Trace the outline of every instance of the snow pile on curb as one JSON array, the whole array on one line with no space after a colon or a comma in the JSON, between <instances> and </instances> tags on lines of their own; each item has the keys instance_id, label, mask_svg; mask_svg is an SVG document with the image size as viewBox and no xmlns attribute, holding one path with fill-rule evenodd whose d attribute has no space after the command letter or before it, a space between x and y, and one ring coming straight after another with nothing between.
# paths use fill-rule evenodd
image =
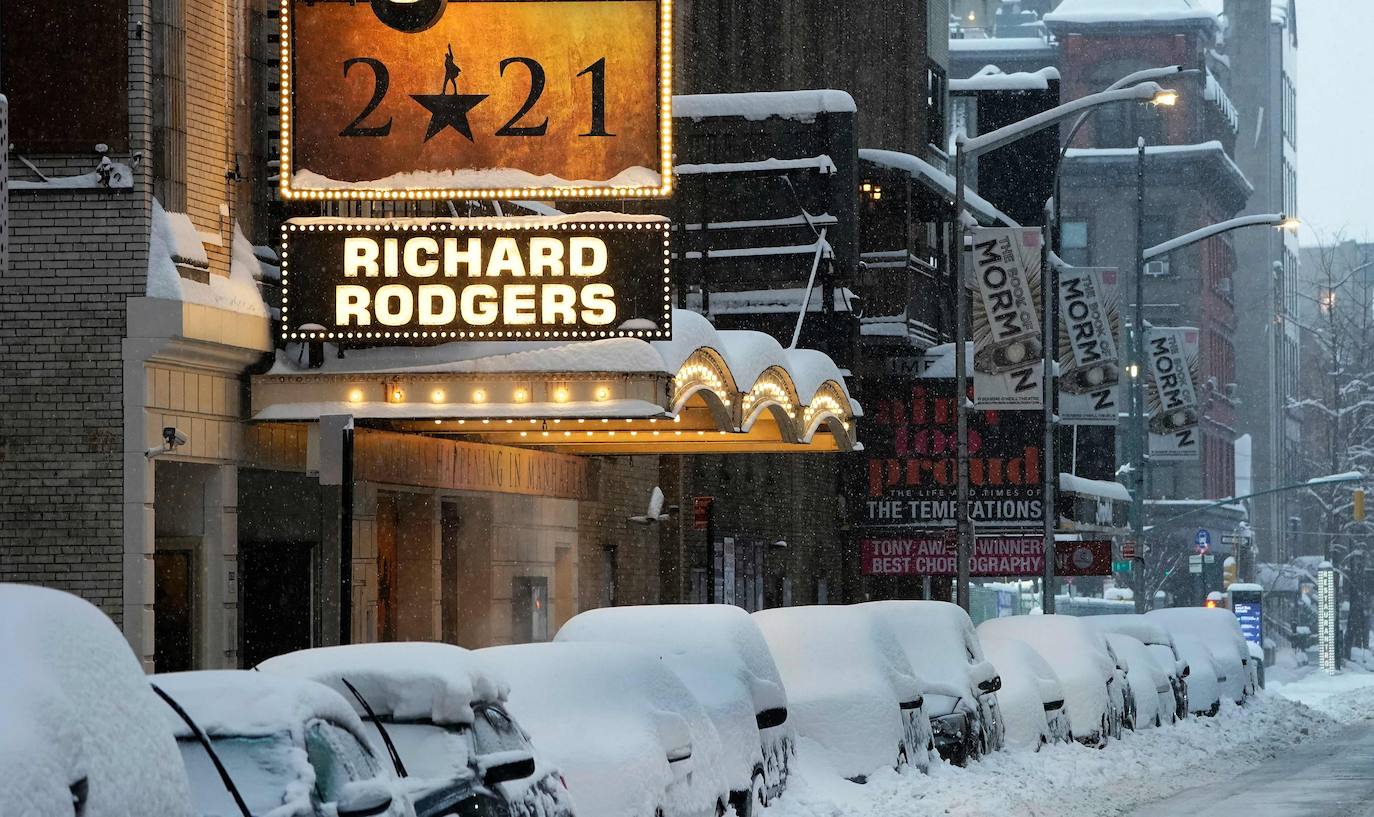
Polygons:
<instances>
[{"instance_id":1,"label":"snow pile on curb","mask_svg":"<svg viewBox=\"0 0 1374 817\"><path fill-rule=\"evenodd\" d=\"M1309 667L1306 672L1291 680L1273 680L1269 685L1272 693L1296 701L1343 723L1374 719L1374 674L1356 669L1348 669L1336 675L1327 675Z\"/></svg>"},{"instance_id":2,"label":"snow pile on curb","mask_svg":"<svg viewBox=\"0 0 1374 817\"><path fill-rule=\"evenodd\" d=\"M916 817L931 815L963 817L1003 817L1014 814L1071 817L1119 814L1137 805L1234 774L1338 729L1341 721L1279 695L1264 694L1242 709L1228 702L1216 718L1191 718L1172 727L1129 734L1098 751L1077 744L1049 746L1038 752L998 751L965 770L940 763L928 775L882 771L861 787L838 778L813 757L806 740L801 743L799 769L782 798L768 812L771 817ZM1374 686L1370 686L1366 702L1374 702Z\"/></svg>"}]
</instances>

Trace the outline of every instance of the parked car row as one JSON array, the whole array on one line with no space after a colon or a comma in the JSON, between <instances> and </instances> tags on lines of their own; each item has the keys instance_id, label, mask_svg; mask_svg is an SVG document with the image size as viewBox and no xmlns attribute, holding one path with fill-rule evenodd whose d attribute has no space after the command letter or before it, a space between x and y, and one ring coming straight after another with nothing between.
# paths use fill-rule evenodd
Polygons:
<instances>
[{"instance_id":1,"label":"parked car row","mask_svg":"<svg viewBox=\"0 0 1374 817\"><path fill-rule=\"evenodd\" d=\"M926 600L770 609L752 614L725 604L599 608L574 617L547 643L468 650L448 644L405 642L315 648L274 657L251 669L144 675L113 623L85 602L55 591L0 584L0 655L26 669L0 707L0 797L20 814L97 816L136 813L230 817L277 815L425 817L712 817L755 814L785 792L800 742L840 775L861 784L880 769L925 769L941 759L961 765L1004 747L1033 750L1059 740L1101 745L1127 730L1160 727L1255 693L1253 662L1230 612L1201 608L1102 617L1022 616L986 621L976 629L958 606Z\"/></svg>"}]
</instances>

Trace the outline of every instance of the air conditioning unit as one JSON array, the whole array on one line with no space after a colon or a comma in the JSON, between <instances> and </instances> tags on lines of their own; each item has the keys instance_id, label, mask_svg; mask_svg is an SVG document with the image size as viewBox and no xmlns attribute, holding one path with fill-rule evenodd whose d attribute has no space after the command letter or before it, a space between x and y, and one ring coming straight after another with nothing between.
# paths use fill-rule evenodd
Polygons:
<instances>
[{"instance_id":1,"label":"air conditioning unit","mask_svg":"<svg viewBox=\"0 0 1374 817\"><path fill-rule=\"evenodd\" d=\"M1166 257L1145 262L1145 272L1146 276L1159 277L1170 275L1170 266L1169 259Z\"/></svg>"}]
</instances>

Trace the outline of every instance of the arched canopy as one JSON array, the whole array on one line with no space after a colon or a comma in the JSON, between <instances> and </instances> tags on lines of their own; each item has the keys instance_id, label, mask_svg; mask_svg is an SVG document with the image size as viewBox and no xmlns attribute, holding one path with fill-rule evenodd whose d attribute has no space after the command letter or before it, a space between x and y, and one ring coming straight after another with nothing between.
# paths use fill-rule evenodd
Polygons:
<instances>
[{"instance_id":1,"label":"arched canopy","mask_svg":"<svg viewBox=\"0 0 1374 817\"><path fill-rule=\"evenodd\" d=\"M269 373L252 378L252 419L265 422L313 422L326 415L350 414L359 424L432 435L455 436L507 445L550 446L576 453L601 454L814 451L852 451L856 446L856 419L863 413L849 395L841 373L829 357L816 351L783 349L771 336L749 331L717 330L698 313L675 311L673 340L658 342L622 339L569 343L465 343L418 349L354 349L341 358L330 349L321 368L306 368L285 349Z\"/></svg>"}]
</instances>

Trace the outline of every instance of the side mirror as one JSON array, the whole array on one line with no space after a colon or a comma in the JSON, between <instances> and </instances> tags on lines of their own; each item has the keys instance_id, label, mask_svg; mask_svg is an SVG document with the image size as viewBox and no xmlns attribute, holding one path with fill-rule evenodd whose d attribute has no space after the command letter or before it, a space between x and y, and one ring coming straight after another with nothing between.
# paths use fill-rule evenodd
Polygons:
<instances>
[{"instance_id":1,"label":"side mirror","mask_svg":"<svg viewBox=\"0 0 1374 817\"><path fill-rule=\"evenodd\" d=\"M759 712L756 716L757 727L761 730L778 727L784 724L787 718L787 709L784 707L776 707Z\"/></svg>"},{"instance_id":2,"label":"side mirror","mask_svg":"<svg viewBox=\"0 0 1374 817\"><path fill-rule=\"evenodd\" d=\"M384 780L372 779L350 782L345 785L336 806L338 817L374 817L389 811L393 802L393 792Z\"/></svg>"},{"instance_id":3,"label":"side mirror","mask_svg":"<svg viewBox=\"0 0 1374 817\"><path fill-rule=\"evenodd\" d=\"M999 674L998 675L980 682L978 686L979 690L984 693L991 693L1000 690L1002 686L1002 681Z\"/></svg>"},{"instance_id":4,"label":"side mirror","mask_svg":"<svg viewBox=\"0 0 1374 817\"><path fill-rule=\"evenodd\" d=\"M533 776L536 770L536 765L532 756L524 754L514 757L509 753L503 753L499 756L501 762L493 763L489 765L483 764L483 782L488 786Z\"/></svg>"},{"instance_id":5,"label":"side mirror","mask_svg":"<svg viewBox=\"0 0 1374 817\"><path fill-rule=\"evenodd\" d=\"M1184 664L1181 673L1179 677L1184 679L1188 678L1191 672L1190 665Z\"/></svg>"}]
</instances>

